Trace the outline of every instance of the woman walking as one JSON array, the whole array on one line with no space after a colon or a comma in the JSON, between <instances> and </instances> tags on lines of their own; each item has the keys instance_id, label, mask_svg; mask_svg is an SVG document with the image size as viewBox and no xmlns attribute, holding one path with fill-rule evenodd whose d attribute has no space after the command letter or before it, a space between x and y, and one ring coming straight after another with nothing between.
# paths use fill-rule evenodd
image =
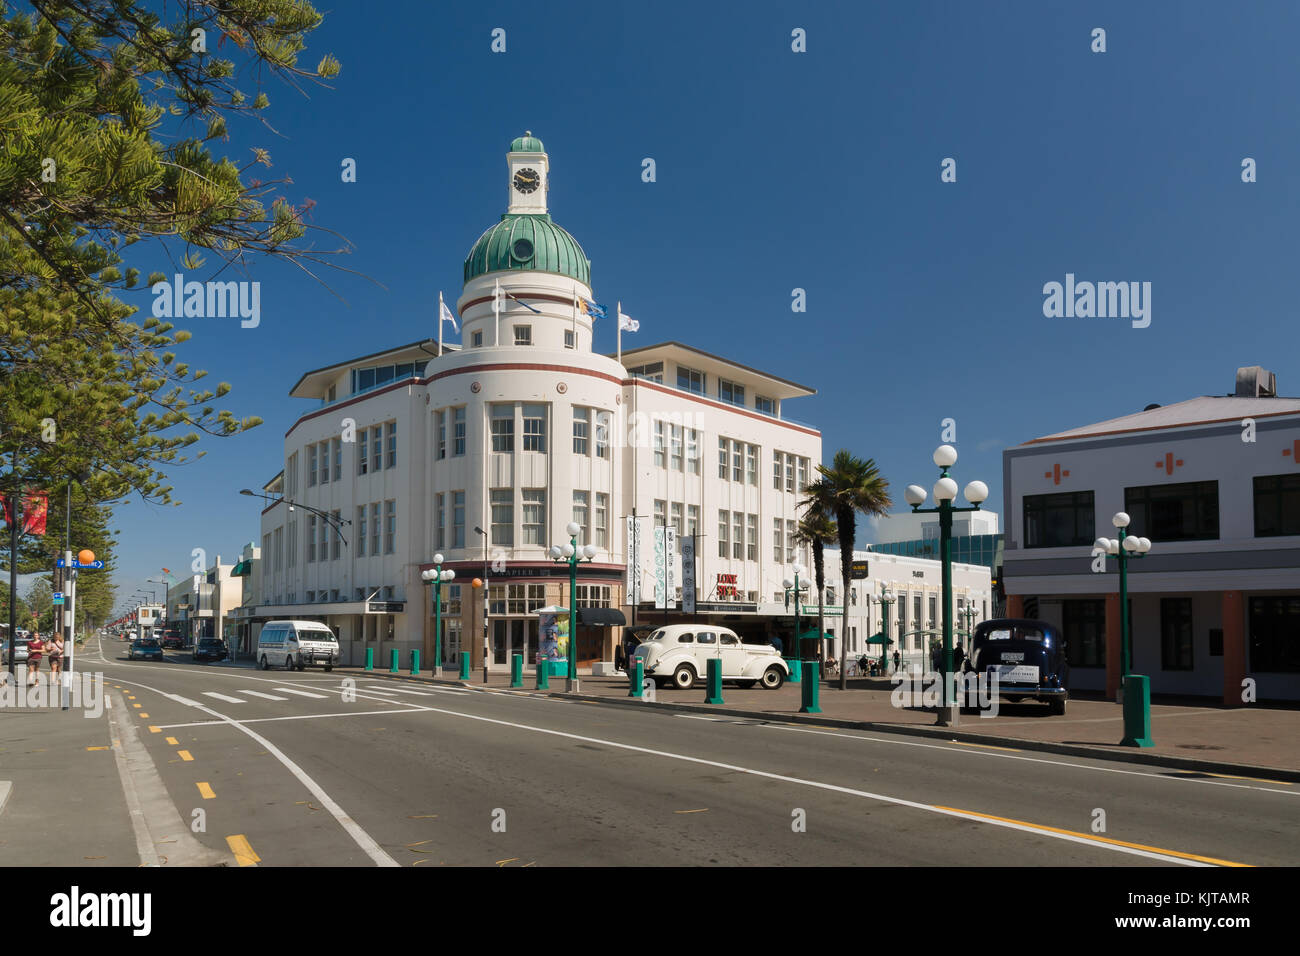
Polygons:
<instances>
[{"instance_id":1,"label":"woman walking","mask_svg":"<svg viewBox=\"0 0 1300 956\"><path fill-rule=\"evenodd\" d=\"M44 646L39 633L34 633L28 644L27 675L27 686L33 686L39 682L39 665Z\"/></svg>"},{"instance_id":2,"label":"woman walking","mask_svg":"<svg viewBox=\"0 0 1300 956\"><path fill-rule=\"evenodd\" d=\"M62 671L62 664L64 648L64 642L60 633L56 632L45 644L45 651L49 659L52 684L58 684Z\"/></svg>"}]
</instances>

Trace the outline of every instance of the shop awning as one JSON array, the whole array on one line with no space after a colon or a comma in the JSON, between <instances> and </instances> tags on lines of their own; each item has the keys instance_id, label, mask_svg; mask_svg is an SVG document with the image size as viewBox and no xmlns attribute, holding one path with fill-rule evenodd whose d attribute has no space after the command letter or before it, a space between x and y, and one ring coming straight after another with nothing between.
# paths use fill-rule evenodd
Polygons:
<instances>
[{"instance_id":1,"label":"shop awning","mask_svg":"<svg viewBox=\"0 0 1300 956\"><path fill-rule=\"evenodd\" d=\"M800 640L815 640L819 637L819 632L815 629L803 632L800 636ZM836 639L833 634L829 634L823 631L820 634L822 640L832 641Z\"/></svg>"},{"instance_id":2,"label":"shop awning","mask_svg":"<svg viewBox=\"0 0 1300 956\"><path fill-rule=\"evenodd\" d=\"M866 642L868 644L892 644L895 642L892 639L886 638L882 633L878 633L868 638Z\"/></svg>"},{"instance_id":3,"label":"shop awning","mask_svg":"<svg viewBox=\"0 0 1300 956\"><path fill-rule=\"evenodd\" d=\"M231 572L231 576L246 576L251 574L251 561L239 561L234 567Z\"/></svg>"},{"instance_id":4,"label":"shop awning","mask_svg":"<svg viewBox=\"0 0 1300 956\"><path fill-rule=\"evenodd\" d=\"M599 626L615 626L622 627L626 625L626 620L622 611L616 608L607 608L590 607L578 609L578 625Z\"/></svg>"}]
</instances>

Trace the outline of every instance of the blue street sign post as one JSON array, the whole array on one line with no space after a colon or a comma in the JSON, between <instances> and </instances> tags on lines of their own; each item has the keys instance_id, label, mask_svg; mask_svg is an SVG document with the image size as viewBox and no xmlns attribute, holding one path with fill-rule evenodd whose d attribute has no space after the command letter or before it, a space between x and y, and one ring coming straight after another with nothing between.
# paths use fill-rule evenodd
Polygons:
<instances>
[{"instance_id":1,"label":"blue street sign post","mask_svg":"<svg viewBox=\"0 0 1300 956\"><path fill-rule=\"evenodd\" d=\"M96 570L103 569L104 565L103 560L97 560L88 564L82 564L73 559L70 566L75 569L92 569ZM61 568L69 566L66 564L64 559L61 558L56 561L56 566Z\"/></svg>"},{"instance_id":2,"label":"blue street sign post","mask_svg":"<svg viewBox=\"0 0 1300 956\"><path fill-rule=\"evenodd\" d=\"M64 603L64 596L62 592L54 592L52 595L52 604L59 605Z\"/></svg>"}]
</instances>

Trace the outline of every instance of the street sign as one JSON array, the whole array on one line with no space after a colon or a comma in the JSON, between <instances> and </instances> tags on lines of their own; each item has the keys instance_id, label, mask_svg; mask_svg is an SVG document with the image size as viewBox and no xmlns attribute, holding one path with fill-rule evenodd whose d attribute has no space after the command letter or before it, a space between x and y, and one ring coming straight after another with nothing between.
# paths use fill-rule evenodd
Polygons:
<instances>
[{"instance_id":1,"label":"street sign","mask_svg":"<svg viewBox=\"0 0 1300 956\"><path fill-rule=\"evenodd\" d=\"M105 566L103 560L97 560L89 564L83 564L74 560L70 566L74 569L101 569ZM66 566L64 559L61 558L56 561L56 567L62 568Z\"/></svg>"},{"instance_id":2,"label":"street sign","mask_svg":"<svg viewBox=\"0 0 1300 956\"><path fill-rule=\"evenodd\" d=\"M52 603L57 605L64 603L64 596L62 592L53 592L52 597Z\"/></svg>"},{"instance_id":3,"label":"street sign","mask_svg":"<svg viewBox=\"0 0 1300 956\"><path fill-rule=\"evenodd\" d=\"M869 577L868 564L867 560L854 560L851 564L850 575L853 580L865 579Z\"/></svg>"}]
</instances>

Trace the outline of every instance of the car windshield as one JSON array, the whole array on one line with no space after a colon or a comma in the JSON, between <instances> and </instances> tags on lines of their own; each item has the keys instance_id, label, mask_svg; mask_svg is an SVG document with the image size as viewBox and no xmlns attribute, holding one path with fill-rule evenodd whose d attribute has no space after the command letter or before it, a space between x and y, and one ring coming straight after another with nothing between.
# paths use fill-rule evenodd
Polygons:
<instances>
[{"instance_id":1,"label":"car windshield","mask_svg":"<svg viewBox=\"0 0 1300 956\"><path fill-rule=\"evenodd\" d=\"M140 646L145 647L158 647L158 641L153 639L145 639L137 642Z\"/></svg>"},{"instance_id":2,"label":"car windshield","mask_svg":"<svg viewBox=\"0 0 1300 956\"><path fill-rule=\"evenodd\" d=\"M315 630L301 630L297 633L300 641L308 641L334 642L335 638L333 632L324 630L319 631Z\"/></svg>"},{"instance_id":3,"label":"car windshield","mask_svg":"<svg viewBox=\"0 0 1300 956\"><path fill-rule=\"evenodd\" d=\"M994 630L987 633L986 638L991 641L998 640L1023 640L1039 642L1044 642L1045 636L1041 629L1029 627L1014 627Z\"/></svg>"}]
</instances>

